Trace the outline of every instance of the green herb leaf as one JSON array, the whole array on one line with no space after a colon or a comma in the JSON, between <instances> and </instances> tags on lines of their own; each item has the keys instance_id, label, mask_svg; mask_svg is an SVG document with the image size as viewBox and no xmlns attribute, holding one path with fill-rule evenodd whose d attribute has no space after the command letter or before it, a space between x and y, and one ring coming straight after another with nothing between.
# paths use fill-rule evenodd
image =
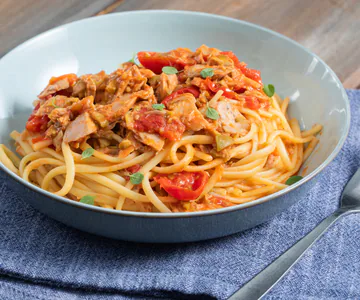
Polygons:
<instances>
[{"instance_id":1,"label":"green herb leaf","mask_svg":"<svg viewBox=\"0 0 360 300\"><path fill-rule=\"evenodd\" d=\"M269 97L272 97L273 96L275 92L275 87L271 84L267 84L269 85L264 85L263 90L265 94Z\"/></svg>"},{"instance_id":2,"label":"green herb leaf","mask_svg":"<svg viewBox=\"0 0 360 300\"><path fill-rule=\"evenodd\" d=\"M91 157L93 154L95 150L94 149L90 147L91 148L88 148L82 152L82 158L80 159L85 159Z\"/></svg>"},{"instance_id":3,"label":"green herb leaf","mask_svg":"<svg viewBox=\"0 0 360 300\"><path fill-rule=\"evenodd\" d=\"M137 172L135 173L131 175L130 174L130 179L131 183L135 185L136 184L140 184L142 181L144 177L144 175L142 174L143 173Z\"/></svg>"},{"instance_id":4,"label":"green herb leaf","mask_svg":"<svg viewBox=\"0 0 360 300\"><path fill-rule=\"evenodd\" d=\"M215 109L208 106L206 110L206 116L211 119L216 120L219 118L219 114L218 113Z\"/></svg>"},{"instance_id":5,"label":"green herb leaf","mask_svg":"<svg viewBox=\"0 0 360 300\"><path fill-rule=\"evenodd\" d=\"M59 108L60 107L55 104L55 99L53 96L51 103L51 105L55 107L55 108Z\"/></svg>"},{"instance_id":6,"label":"green herb leaf","mask_svg":"<svg viewBox=\"0 0 360 300\"><path fill-rule=\"evenodd\" d=\"M304 177L301 176L292 176L284 183L287 185L291 185L299 181Z\"/></svg>"},{"instance_id":7,"label":"green herb leaf","mask_svg":"<svg viewBox=\"0 0 360 300\"><path fill-rule=\"evenodd\" d=\"M170 66L166 66L162 68L162 72L168 75L177 74L178 72L179 71L175 68Z\"/></svg>"},{"instance_id":8,"label":"green herb leaf","mask_svg":"<svg viewBox=\"0 0 360 300\"><path fill-rule=\"evenodd\" d=\"M200 73L201 77L205 79L205 78L210 77L212 77L214 74L214 70L211 68L207 68L203 69Z\"/></svg>"},{"instance_id":9,"label":"green herb leaf","mask_svg":"<svg viewBox=\"0 0 360 300\"><path fill-rule=\"evenodd\" d=\"M85 204L94 205L94 201L95 197L90 195L87 195L83 196L80 200L80 202Z\"/></svg>"},{"instance_id":10,"label":"green herb leaf","mask_svg":"<svg viewBox=\"0 0 360 300\"><path fill-rule=\"evenodd\" d=\"M135 59L137 54L135 53L134 52L132 57L128 62L134 63L136 65Z\"/></svg>"},{"instance_id":11,"label":"green herb leaf","mask_svg":"<svg viewBox=\"0 0 360 300\"><path fill-rule=\"evenodd\" d=\"M152 107L153 109L162 111L165 107L165 105L163 104L153 104Z\"/></svg>"}]
</instances>

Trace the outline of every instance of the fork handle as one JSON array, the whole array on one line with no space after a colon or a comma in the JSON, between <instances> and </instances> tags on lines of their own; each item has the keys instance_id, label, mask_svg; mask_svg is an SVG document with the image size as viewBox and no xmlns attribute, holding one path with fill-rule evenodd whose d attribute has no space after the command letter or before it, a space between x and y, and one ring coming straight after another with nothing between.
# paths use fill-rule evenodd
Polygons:
<instances>
[{"instance_id":1,"label":"fork handle","mask_svg":"<svg viewBox=\"0 0 360 300\"><path fill-rule=\"evenodd\" d=\"M287 272L303 255L307 249L313 245L325 232L330 226L342 216L350 212L349 210L343 209L340 208L331 215L325 219L309 233L290 248L243 286L232 295L228 300L255 300L259 299L267 293Z\"/></svg>"}]
</instances>

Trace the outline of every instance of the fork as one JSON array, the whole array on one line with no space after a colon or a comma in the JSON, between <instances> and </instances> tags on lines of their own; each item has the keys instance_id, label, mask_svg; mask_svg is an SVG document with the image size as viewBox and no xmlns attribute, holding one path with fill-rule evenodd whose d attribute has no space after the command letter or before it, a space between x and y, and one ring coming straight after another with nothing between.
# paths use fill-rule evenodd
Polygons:
<instances>
[{"instance_id":1,"label":"fork","mask_svg":"<svg viewBox=\"0 0 360 300\"><path fill-rule=\"evenodd\" d=\"M289 270L303 255L307 249L311 247L326 231L329 227L341 217L353 213L360 212L360 167L347 184L341 196L341 201L340 208L320 223L309 233L281 255L263 270L228 298L228 300L251 300L259 299L265 295Z\"/></svg>"}]
</instances>

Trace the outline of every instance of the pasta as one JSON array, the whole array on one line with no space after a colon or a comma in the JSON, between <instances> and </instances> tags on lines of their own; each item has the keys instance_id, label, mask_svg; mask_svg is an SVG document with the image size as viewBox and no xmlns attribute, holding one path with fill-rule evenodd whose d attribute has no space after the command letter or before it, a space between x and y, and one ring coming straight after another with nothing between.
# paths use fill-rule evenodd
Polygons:
<instances>
[{"instance_id":1,"label":"pasta","mask_svg":"<svg viewBox=\"0 0 360 300\"><path fill-rule=\"evenodd\" d=\"M193 52L184 47L164 53L150 52L138 52L138 63L133 59L109 75L104 72L79 76L68 74L51 78L49 83L34 102L34 109L22 133L14 131L10 134L20 158L4 145L0 145L0 161L10 170L25 180L57 195L88 204L110 209L149 212L189 212L221 208L251 201L286 188L289 181L294 182L301 177L295 175L319 142L316 136L323 128L317 123L311 129L301 132L298 121L288 117L287 110L291 104L289 98L281 99L271 84L263 84L259 71L248 68L230 51L224 52L204 45Z\"/></svg>"}]
</instances>

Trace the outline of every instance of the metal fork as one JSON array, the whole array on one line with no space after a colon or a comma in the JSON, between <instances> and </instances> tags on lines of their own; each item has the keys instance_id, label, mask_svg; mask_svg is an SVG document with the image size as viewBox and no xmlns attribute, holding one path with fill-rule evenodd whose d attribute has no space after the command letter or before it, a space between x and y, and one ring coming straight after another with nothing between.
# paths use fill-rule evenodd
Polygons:
<instances>
[{"instance_id":1,"label":"metal fork","mask_svg":"<svg viewBox=\"0 0 360 300\"><path fill-rule=\"evenodd\" d=\"M228 298L228 300L251 300L259 299L265 295L289 270L303 255L307 249L311 247L325 232L329 227L341 217L356 212L360 212L360 169L358 169L346 186L342 194L340 208L331 215L323 220L319 225L280 256L241 288Z\"/></svg>"}]
</instances>

